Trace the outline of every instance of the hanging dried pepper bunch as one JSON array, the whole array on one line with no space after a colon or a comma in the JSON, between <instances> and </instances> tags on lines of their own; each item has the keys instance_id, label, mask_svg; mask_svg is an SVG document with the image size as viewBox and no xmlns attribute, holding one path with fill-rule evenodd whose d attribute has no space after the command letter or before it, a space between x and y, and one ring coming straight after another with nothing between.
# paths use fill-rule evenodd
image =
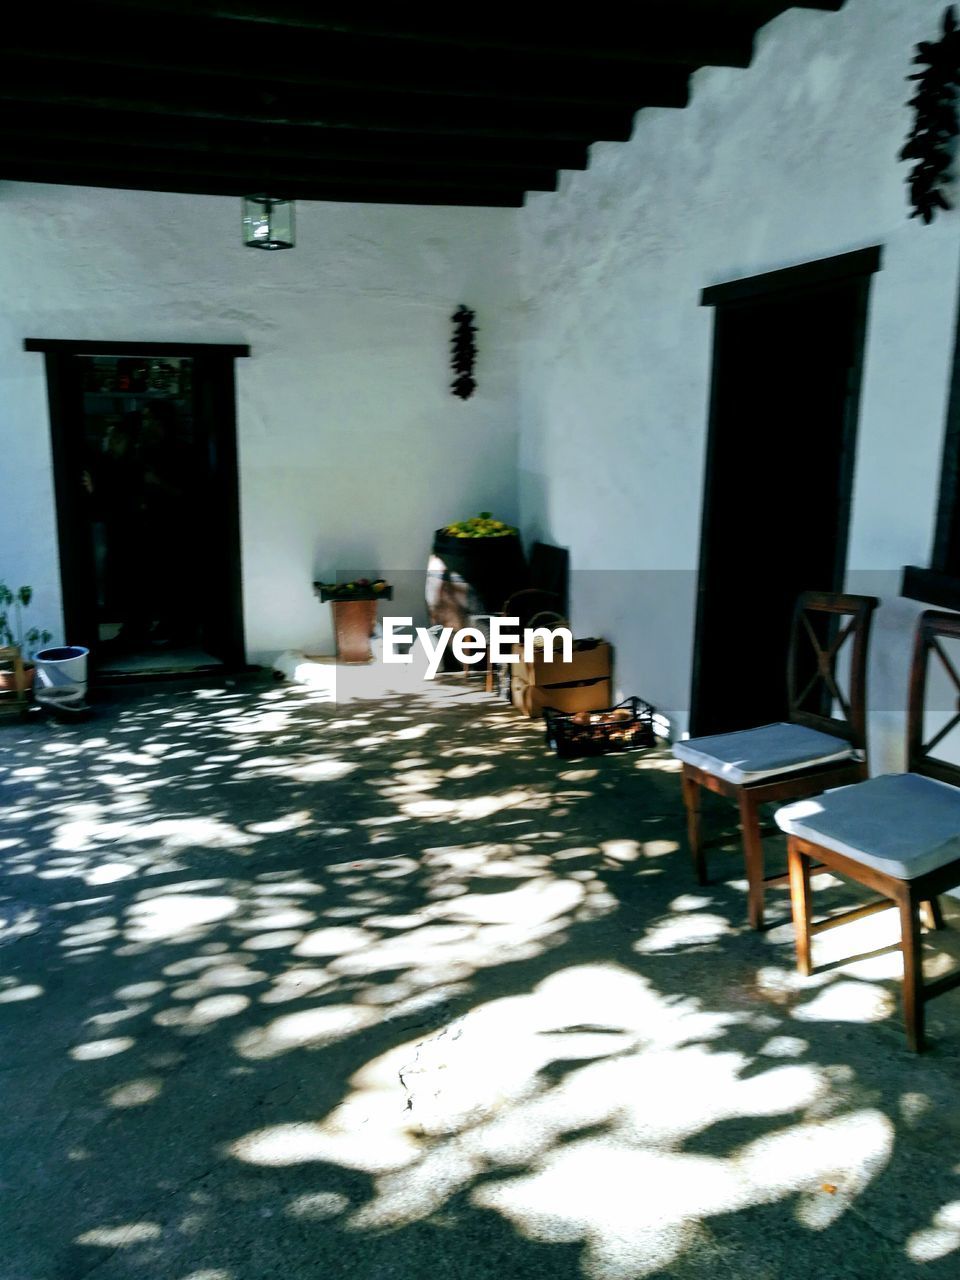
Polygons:
<instances>
[{"instance_id":1,"label":"hanging dried pepper bunch","mask_svg":"<svg viewBox=\"0 0 960 1280\"><path fill-rule=\"evenodd\" d=\"M464 305L460 305L452 317L454 332L451 344L452 353L451 362L455 378L451 385L453 394L465 400L471 396L476 388L476 381L473 375L476 358L476 344L474 335L478 332L475 323L475 313Z\"/></svg>"},{"instance_id":2,"label":"hanging dried pepper bunch","mask_svg":"<svg viewBox=\"0 0 960 1280\"><path fill-rule=\"evenodd\" d=\"M944 12L941 40L934 42L919 42L913 62L925 68L907 77L918 86L909 104L915 111L914 126L900 154L900 159L914 161L908 180L912 217L920 217L926 225L932 222L937 212L952 207L942 188L949 182L953 153L953 140L959 132L956 92L960 79L960 32L955 8L951 5Z\"/></svg>"}]
</instances>

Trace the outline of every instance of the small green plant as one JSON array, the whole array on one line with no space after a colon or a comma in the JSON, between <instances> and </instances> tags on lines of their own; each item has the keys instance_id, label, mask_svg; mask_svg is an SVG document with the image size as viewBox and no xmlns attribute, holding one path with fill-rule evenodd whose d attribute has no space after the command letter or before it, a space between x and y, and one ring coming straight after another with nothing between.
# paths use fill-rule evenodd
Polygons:
<instances>
[{"instance_id":1,"label":"small green plant","mask_svg":"<svg viewBox=\"0 0 960 1280\"><path fill-rule=\"evenodd\" d=\"M32 658L35 652L50 642L52 634L48 631L34 627L24 631L23 611L29 607L33 596L33 589L29 586L22 586L13 591L4 582L0 580L0 645L17 645L25 658Z\"/></svg>"}]
</instances>

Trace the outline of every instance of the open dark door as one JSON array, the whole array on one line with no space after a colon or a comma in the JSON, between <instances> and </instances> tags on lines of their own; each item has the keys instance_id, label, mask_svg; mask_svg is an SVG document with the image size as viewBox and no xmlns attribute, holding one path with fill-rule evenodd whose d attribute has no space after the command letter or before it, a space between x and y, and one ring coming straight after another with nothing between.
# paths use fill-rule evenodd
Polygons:
<instances>
[{"instance_id":1,"label":"open dark door","mask_svg":"<svg viewBox=\"0 0 960 1280\"><path fill-rule=\"evenodd\" d=\"M43 351L46 359L65 627L69 642L88 646L100 675L172 674L217 668L236 670L244 665L234 370L234 359L249 349L235 346L27 341L26 349Z\"/></svg>"},{"instance_id":2,"label":"open dark door","mask_svg":"<svg viewBox=\"0 0 960 1280\"><path fill-rule=\"evenodd\" d=\"M787 715L786 665L793 605L802 590L841 591L845 568L857 416L870 275L879 265L879 250L868 250L704 291L703 302L716 307L713 375L704 495L690 732L699 736L777 721Z\"/></svg>"}]
</instances>

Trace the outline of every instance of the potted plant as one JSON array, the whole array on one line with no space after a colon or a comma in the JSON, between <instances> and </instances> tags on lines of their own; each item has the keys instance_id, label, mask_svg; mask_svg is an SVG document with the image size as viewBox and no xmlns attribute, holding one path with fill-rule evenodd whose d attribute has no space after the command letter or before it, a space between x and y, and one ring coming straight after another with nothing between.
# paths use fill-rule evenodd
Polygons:
<instances>
[{"instance_id":1,"label":"potted plant","mask_svg":"<svg viewBox=\"0 0 960 1280\"><path fill-rule=\"evenodd\" d=\"M382 578L371 579L361 578L345 583L314 583L323 602L330 601L333 606L337 648L337 655L340 661L350 663L369 663L373 656L369 643L376 624L378 599L392 599L392 587Z\"/></svg>"},{"instance_id":2,"label":"potted plant","mask_svg":"<svg viewBox=\"0 0 960 1280\"><path fill-rule=\"evenodd\" d=\"M23 614L32 601L33 589L29 586L22 586L13 591L4 582L0 580L0 646L16 646L24 659L24 673L27 690L32 687L35 675L35 668L32 661L36 650L48 644L52 637L51 632L33 627L25 631ZM13 672L0 671L0 690L13 691L15 687L15 676Z\"/></svg>"}]
</instances>

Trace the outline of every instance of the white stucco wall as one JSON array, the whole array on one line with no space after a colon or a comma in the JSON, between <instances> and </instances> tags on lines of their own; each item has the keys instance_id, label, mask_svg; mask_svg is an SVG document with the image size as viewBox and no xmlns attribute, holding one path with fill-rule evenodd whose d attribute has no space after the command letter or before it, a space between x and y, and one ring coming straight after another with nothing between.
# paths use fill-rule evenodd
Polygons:
<instances>
[{"instance_id":1,"label":"white stucco wall","mask_svg":"<svg viewBox=\"0 0 960 1280\"><path fill-rule=\"evenodd\" d=\"M610 635L618 647L618 685L660 705L681 733L687 723L713 313L697 303L707 285L881 243L885 262L873 285L862 396L849 561L851 583L883 596L871 671L873 765L876 770L900 765L910 625L919 607L896 598L903 564L927 564L933 524L960 266L960 214L948 215L929 228L907 219L903 166L896 158L909 126L907 75L914 43L938 33L943 0L850 0L839 14L791 10L762 30L750 69L709 69L696 74L688 110L640 112L629 144L596 144L588 171L564 175L561 194L531 195L520 218L524 289L531 325L522 368L521 511L527 531L571 547L574 571L573 614L578 630Z\"/></svg>"},{"instance_id":2,"label":"white stucco wall","mask_svg":"<svg viewBox=\"0 0 960 1280\"><path fill-rule=\"evenodd\" d=\"M60 590L43 357L22 351L24 337L250 343L253 358L237 361L243 571L248 655L259 660L290 646L329 648L329 609L314 598L311 582L341 570L423 570L435 526L489 508L512 520L516 510L516 328L514 240L515 211L301 203L296 250L269 255L241 246L239 200L4 183L0 187L0 431L3 485L0 494L0 578L36 587L34 620L61 635ZM478 393L466 404L449 394L450 314L461 301L478 311L479 333Z\"/></svg>"}]
</instances>

